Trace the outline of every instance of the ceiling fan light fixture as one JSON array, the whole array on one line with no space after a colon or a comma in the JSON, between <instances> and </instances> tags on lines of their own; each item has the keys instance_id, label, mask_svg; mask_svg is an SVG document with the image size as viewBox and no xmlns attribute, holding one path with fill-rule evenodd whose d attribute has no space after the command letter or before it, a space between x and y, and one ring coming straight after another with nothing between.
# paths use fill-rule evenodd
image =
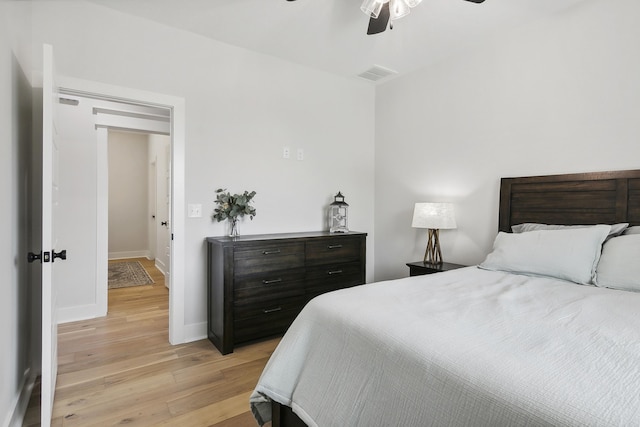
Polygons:
<instances>
[{"instance_id":1,"label":"ceiling fan light fixture","mask_svg":"<svg viewBox=\"0 0 640 427\"><path fill-rule=\"evenodd\" d=\"M423 0L404 0L409 7L412 8L418 5Z\"/></svg>"},{"instance_id":2,"label":"ceiling fan light fixture","mask_svg":"<svg viewBox=\"0 0 640 427\"><path fill-rule=\"evenodd\" d=\"M396 20L402 18L410 13L410 8L405 0L390 0L390 20Z\"/></svg>"},{"instance_id":3,"label":"ceiling fan light fixture","mask_svg":"<svg viewBox=\"0 0 640 427\"><path fill-rule=\"evenodd\" d=\"M367 15L373 18L378 18L381 10L384 3L388 2L389 0L384 1L380 0L364 0L361 6L361 10Z\"/></svg>"},{"instance_id":4,"label":"ceiling fan light fixture","mask_svg":"<svg viewBox=\"0 0 640 427\"><path fill-rule=\"evenodd\" d=\"M361 10L369 16L369 24L367 30L367 35L373 35L382 33L388 28L393 30L393 21L401 18L409 14L411 9L421 3L422 0L364 0L361 6ZM482 3L486 0L464 0L475 3Z\"/></svg>"}]
</instances>

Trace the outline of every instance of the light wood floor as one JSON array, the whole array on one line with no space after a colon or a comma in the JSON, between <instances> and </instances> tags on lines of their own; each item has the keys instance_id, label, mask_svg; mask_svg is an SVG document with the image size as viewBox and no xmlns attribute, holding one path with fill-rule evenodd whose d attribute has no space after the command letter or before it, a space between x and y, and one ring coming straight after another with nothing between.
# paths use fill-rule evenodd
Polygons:
<instances>
[{"instance_id":1,"label":"light wood floor","mask_svg":"<svg viewBox=\"0 0 640 427\"><path fill-rule=\"evenodd\" d=\"M59 368L53 412L52 426L105 426L125 424L131 426L209 426L224 427L257 425L249 411L248 399L265 364L279 340L275 339L237 348L231 355L222 356L207 339L174 347L168 343L168 292L162 275L149 260L139 258L156 283L151 285L109 290L109 314L104 318L59 325L58 346ZM39 410L37 403L30 406L24 426L38 426Z\"/></svg>"}]
</instances>

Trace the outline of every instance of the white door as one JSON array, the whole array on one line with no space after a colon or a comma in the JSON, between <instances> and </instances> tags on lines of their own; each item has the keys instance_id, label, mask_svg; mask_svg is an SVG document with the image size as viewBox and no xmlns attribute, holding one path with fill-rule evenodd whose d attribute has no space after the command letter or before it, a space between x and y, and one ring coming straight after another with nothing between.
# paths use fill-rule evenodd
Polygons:
<instances>
[{"instance_id":1,"label":"white door","mask_svg":"<svg viewBox=\"0 0 640 427\"><path fill-rule=\"evenodd\" d=\"M149 165L149 185L148 189L149 197L149 207L148 228L149 234L148 245L151 259L157 259L158 254L157 235L157 223L156 219L158 210L157 207L157 155Z\"/></svg>"},{"instance_id":2,"label":"white door","mask_svg":"<svg viewBox=\"0 0 640 427\"><path fill-rule=\"evenodd\" d=\"M42 361L41 384L41 425L45 427L50 426L52 414L57 372L57 334L56 289L53 277L53 266L56 259L66 259L66 251L56 252L57 239L54 230L55 213L58 200L57 172L56 115L56 107L58 100L57 89L54 76L53 48L49 45L43 45L43 116L42 213L42 252L41 256L42 268Z\"/></svg>"},{"instance_id":3,"label":"white door","mask_svg":"<svg viewBox=\"0 0 640 427\"><path fill-rule=\"evenodd\" d=\"M165 287L170 288L171 284L170 280L171 276L170 272L171 268L171 250L170 246L171 242L171 226L172 222L171 213L171 151L170 140L167 140L165 147L165 160L164 164L165 176L165 186L166 194L164 200L164 205L163 212L167 217L169 226L164 231L162 241L164 249L167 270L165 272Z\"/></svg>"},{"instance_id":4,"label":"white door","mask_svg":"<svg viewBox=\"0 0 640 427\"><path fill-rule=\"evenodd\" d=\"M172 227L171 208L171 140L169 136L153 135L153 139L157 153L156 162L156 190L156 266L160 268L164 274L166 287L170 289L171 249L171 231Z\"/></svg>"}]
</instances>

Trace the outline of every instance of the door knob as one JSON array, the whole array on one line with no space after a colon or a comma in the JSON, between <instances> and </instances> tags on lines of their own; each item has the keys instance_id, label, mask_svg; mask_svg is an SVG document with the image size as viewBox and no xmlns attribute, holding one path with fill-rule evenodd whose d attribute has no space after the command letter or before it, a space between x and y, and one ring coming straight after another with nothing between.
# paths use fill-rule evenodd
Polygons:
<instances>
[{"instance_id":1,"label":"door knob","mask_svg":"<svg viewBox=\"0 0 640 427\"><path fill-rule=\"evenodd\" d=\"M65 250L63 250L59 252L55 252L55 250L53 250L52 253L53 254L52 258L52 262L55 262L55 259L58 258L62 260L66 260L67 258L67 251Z\"/></svg>"},{"instance_id":2,"label":"door knob","mask_svg":"<svg viewBox=\"0 0 640 427\"><path fill-rule=\"evenodd\" d=\"M34 252L29 252L28 255L28 262L31 263L32 263L37 260L41 260L42 258L42 254L41 252L37 254L33 253Z\"/></svg>"}]
</instances>

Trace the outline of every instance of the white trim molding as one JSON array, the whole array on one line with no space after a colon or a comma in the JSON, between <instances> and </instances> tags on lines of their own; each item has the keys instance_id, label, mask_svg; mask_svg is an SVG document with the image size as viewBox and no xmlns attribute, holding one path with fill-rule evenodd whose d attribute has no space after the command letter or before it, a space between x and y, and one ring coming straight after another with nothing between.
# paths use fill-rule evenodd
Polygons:
<instances>
[{"instance_id":1,"label":"white trim molding","mask_svg":"<svg viewBox=\"0 0 640 427\"><path fill-rule=\"evenodd\" d=\"M31 369L27 368L23 373L21 382L20 391L16 396L10 407L10 409L2 425L8 427L20 427L23 425L29 401L30 400L36 379L36 375L32 373Z\"/></svg>"},{"instance_id":2,"label":"white trim molding","mask_svg":"<svg viewBox=\"0 0 640 427\"><path fill-rule=\"evenodd\" d=\"M171 284L169 296L169 340L172 345L180 344L185 342L185 249L186 227L185 220L186 213L185 198L185 162L186 122L185 102L184 98L101 83L68 77L60 76L58 81L61 88L66 92L114 100L126 101L169 108L171 112L171 150L172 168L171 172L172 216L171 231L172 235L171 250L170 280Z\"/></svg>"}]
</instances>

